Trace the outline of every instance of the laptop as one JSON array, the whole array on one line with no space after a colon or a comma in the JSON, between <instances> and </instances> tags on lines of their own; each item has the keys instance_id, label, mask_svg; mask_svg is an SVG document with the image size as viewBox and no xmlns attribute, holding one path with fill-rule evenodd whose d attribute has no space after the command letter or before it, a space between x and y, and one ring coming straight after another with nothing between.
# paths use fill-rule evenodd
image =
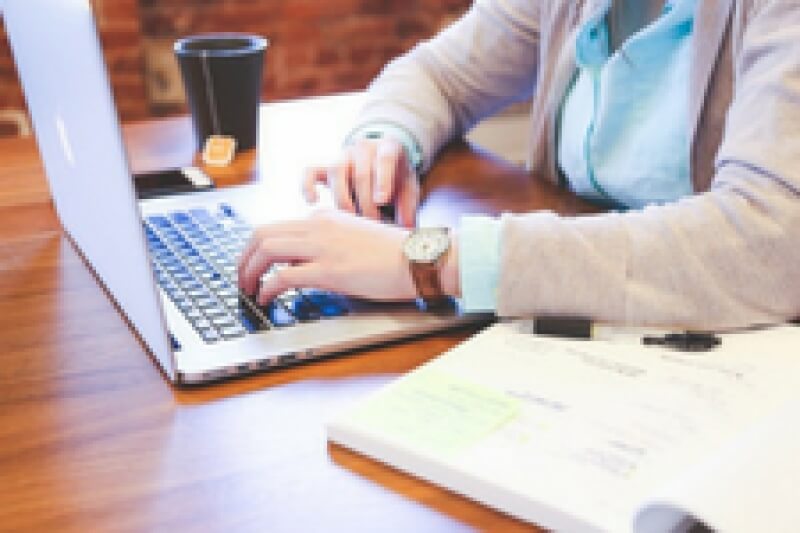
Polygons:
<instances>
[{"instance_id":1,"label":"laptop","mask_svg":"<svg viewBox=\"0 0 800 533\"><path fill-rule=\"evenodd\" d=\"M171 383L195 384L287 365L486 319L454 312L438 314L420 312L414 304L382 304L350 299L323 291L301 288L287 292L263 308L239 293L234 262L256 224L302 215L303 207L277 195L263 195L242 187L137 201L93 15L89 0L8 0L0 4L58 216L67 235Z\"/></svg>"}]
</instances>

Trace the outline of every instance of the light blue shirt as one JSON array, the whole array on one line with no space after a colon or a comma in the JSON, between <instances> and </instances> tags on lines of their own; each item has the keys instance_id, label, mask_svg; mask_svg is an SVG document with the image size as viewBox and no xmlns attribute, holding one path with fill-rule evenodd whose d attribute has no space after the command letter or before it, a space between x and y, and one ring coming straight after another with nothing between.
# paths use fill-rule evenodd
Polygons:
<instances>
[{"instance_id":1,"label":"light blue shirt","mask_svg":"<svg viewBox=\"0 0 800 533\"><path fill-rule=\"evenodd\" d=\"M609 34L604 15L586 24L578 34L576 47L577 77L566 97L561 110L558 155L559 164L571 187L580 196L594 200L606 201L621 207L638 208L648 204L669 202L692 193L690 174L690 141L687 135L688 81L690 73L690 40L696 0L678 0L666 6L661 17L625 41L617 52L609 57Z\"/></svg>"},{"instance_id":2,"label":"light blue shirt","mask_svg":"<svg viewBox=\"0 0 800 533\"><path fill-rule=\"evenodd\" d=\"M660 17L629 37L614 54L609 55L609 33L605 18L611 3L599 17L589 21L579 30L576 42L577 76L563 103L559 119L559 164L571 188L580 196L605 202L620 208L637 208L648 204L668 202L693 193L690 175L690 141L686 135L690 46L696 0L676 0L667 4ZM495 311L499 261L499 221L488 217L467 217L462 221L459 260L463 304L466 311Z\"/></svg>"}]
</instances>

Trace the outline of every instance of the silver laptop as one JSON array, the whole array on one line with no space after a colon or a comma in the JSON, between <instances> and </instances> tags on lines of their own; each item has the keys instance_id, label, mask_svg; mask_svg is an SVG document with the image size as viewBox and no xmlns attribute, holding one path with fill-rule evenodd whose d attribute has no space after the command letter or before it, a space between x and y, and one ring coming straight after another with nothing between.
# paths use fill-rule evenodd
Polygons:
<instances>
[{"instance_id":1,"label":"silver laptop","mask_svg":"<svg viewBox=\"0 0 800 533\"><path fill-rule=\"evenodd\" d=\"M462 316L456 311L445 314L422 313L413 305L371 304L312 289L291 290L267 306L258 307L238 293L234 263L254 224L302 214L303 207L277 195L257 196L249 188L233 188L137 202L89 0L0 0L5 23L30 111L56 209L68 236L171 381L182 384L199 383L289 364L463 324L478 318Z\"/></svg>"}]
</instances>

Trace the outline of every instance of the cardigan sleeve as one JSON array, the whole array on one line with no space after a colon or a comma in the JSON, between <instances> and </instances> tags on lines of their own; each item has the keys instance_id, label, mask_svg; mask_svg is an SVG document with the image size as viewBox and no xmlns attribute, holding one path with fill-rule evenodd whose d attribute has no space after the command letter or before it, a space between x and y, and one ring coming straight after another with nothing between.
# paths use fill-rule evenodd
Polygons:
<instances>
[{"instance_id":1,"label":"cardigan sleeve","mask_svg":"<svg viewBox=\"0 0 800 533\"><path fill-rule=\"evenodd\" d=\"M422 170L426 172L440 147L454 137L466 131L481 119L510 103L528 98L534 90L538 58L540 12L542 2L538 0L477 0L465 15L432 39L421 44L407 54L389 63L370 86L362 112L357 122L356 129L373 122L388 122L404 128L420 143L423 159Z\"/></svg>"}]
</instances>

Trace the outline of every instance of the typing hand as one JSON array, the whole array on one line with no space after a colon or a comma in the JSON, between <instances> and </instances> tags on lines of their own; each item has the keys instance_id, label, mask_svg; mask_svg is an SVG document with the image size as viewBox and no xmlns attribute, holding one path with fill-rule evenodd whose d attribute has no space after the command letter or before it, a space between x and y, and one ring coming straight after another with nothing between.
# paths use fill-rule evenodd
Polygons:
<instances>
[{"instance_id":1,"label":"typing hand","mask_svg":"<svg viewBox=\"0 0 800 533\"><path fill-rule=\"evenodd\" d=\"M311 287L374 300L394 301L414 299L416 292L407 263L402 254L402 245L409 231L397 226L384 224L339 211L325 210L317 212L307 219L267 225L257 228L240 258L238 268L239 285L247 295L257 295L258 304L264 305L288 289L299 287ZM274 264L288 264L284 268L269 270Z\"/></svg>"},{"instance_id":2,"label":"typing hand","mask_svg":"<svg viewBox=\"0 0 800 533\"><path fill-rule=\"evenodd\" d=\"M381 220L381 206L394 206L395 220L399 225L410 228L414 226L416 213L419 204L420 194L418 177L410 165L405 151L401 143L390 137L378 139L361 139L346 147L338 164L332 167L318 167L309 169L303 182L304 195L311 204L318 200L316 184L326 184L332 191L335 203L339 209L375 220Z\"/></svg>"}]
</instances>

